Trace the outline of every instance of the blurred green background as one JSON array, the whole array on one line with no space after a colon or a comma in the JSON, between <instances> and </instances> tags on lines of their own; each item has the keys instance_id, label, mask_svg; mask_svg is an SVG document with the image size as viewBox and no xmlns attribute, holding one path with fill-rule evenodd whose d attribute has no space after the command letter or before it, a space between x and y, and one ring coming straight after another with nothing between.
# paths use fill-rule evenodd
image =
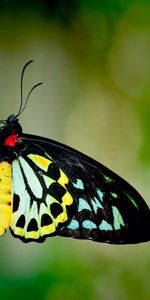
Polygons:
<instances>
[{"instance_id":1,"label":"blurred green background","mask_svg":"<svg viewBox=\"0 0 150 300\"><path fill-rule=\"evenodd\" d=\"M93 157L118 173L139 190L149 204L150 184L150 144L149 140L150 122L150 2L145 0L113 0L109 1L67 0L44 1L40 0L23 1L3 0L0 4L0 98L0 118L4 119L12 113L17 114L20 102L20 77L23 65L30 59L34 59L34 63L27 68L24 79L24 98L35 83L42 81L43 85L33 92L26 108L20 119L25 132L49 137L69 145ZM53 299L64 300L93 299L108 300L146 300L150 298L150 264L149 243L145 244L121 246L114 246L62 238L50 238L43 244L32 243L27 245L14 238L8 232L0 241L0 299L25 299L48 300Z\"/></svg>"}]
</instances>

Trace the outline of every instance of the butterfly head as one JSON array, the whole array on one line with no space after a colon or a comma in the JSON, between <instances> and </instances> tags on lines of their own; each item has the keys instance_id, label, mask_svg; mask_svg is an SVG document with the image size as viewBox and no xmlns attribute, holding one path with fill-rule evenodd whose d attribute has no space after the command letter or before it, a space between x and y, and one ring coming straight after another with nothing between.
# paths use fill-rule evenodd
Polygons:
<instances>
[{"instance_id":1,"label":"butterfly head","mask_svg":"<svg viewBox=\"0 0 150 300\"><path fill-rule=\"evenodd\" d=\"M15 115L11 115L6 119L8 120L1 120L0 123L0 146L5 146L14 147L20 140L20 136L22 132L22 129L20 125L16 116Z\"/></svg>"},{"instance_id":2,"label":"butterfly head","mask_svg":"<svg viewBox=\"0 0 150 300\"><path fill-rule=\"evenodd\" d=\"M7 118L6 123L7 125L11 124L16 121L16 116L12 114Z\"/></svg>"},{"instance_id":3,"label":"butterfly head","mask_svg":"<svg viewBox=\"0 0 150 300\"><path fill-rule=\"evenodd\" d=\"M16 115L12 114L5 120L0 120L0 152L1 154L1 149L3 146L14 147L19 143L21 142L21 140L20 136L22 132L22 129L18 121L18 118L22 113L26 107L29 97L33 90L38 86L42 84L41 82L33 86L30 90L24 104L23 97L23 79L25 70L29 64L33 62L33 60L30 60L30 61L26 63L22 71L21 76L21 97L20 106L17 114Z\"/></svg>"}]
</instances>

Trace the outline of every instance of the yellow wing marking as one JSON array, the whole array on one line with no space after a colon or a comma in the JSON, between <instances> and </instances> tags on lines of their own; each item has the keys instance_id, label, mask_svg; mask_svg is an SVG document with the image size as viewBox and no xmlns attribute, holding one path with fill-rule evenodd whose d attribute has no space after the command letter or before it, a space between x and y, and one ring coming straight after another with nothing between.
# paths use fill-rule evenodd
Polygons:
<instances>
[{"instance_id":1,"label":"yellow wing marking","mask_svg":"<svg viewBox=\"0 0 150 300\"><path fill-rule=\"evenodd\" d=\"M40 232L41 236L42 236L54 233L56 230L54 223L52 223L52 224L44 226L40 228Z\"/></svg>"},{"instance_id":2,"label":"yellow wing marking","mask_svg":"<svg viewBox=\"0 0 150 300\"><path fill-rule=\"evenodd\" d=\"M0 165L0 236L3 235L10 225L10 221L12 206L12 188L11 169L11 165L7 162L1 162Z\"/></svg>"},{"instance_id":3,"label":"yellow wing marking","mask_svg":"<svg viewBox=\"0 0 150 300\"><path fill-rule=\"evenodd\" d=\"M28 157L40 168L45 171L47 171L50 163L52 162L50 160L45 158L45 157L39 155L33 154L29 154Z\"/></svg>"},{"instance_id":4,"label":"yellow wing marking","mask_svg":"<svg viewBox=\"0 0 150 300\"><path fill-rule=\"evenodd\" d=\"M64 187L66 188L65 185L68 184L69 180L67 176L65 174L61 169L59 169L60 171L60 176L58 180L58 183Z\"/></svg>"},{"instance_id":5,"label":"yellow wing marking","mask_svg":"<svg viewBox=\"0 0 150 300\"><path fill-rule=\"evenodd\" d=\"M73 202L73 198L69 192L67 190L65 194L62 198L62 200L65 205L71 205Z\"/></svg>"},{"instance_id":6,"label":"yellow wing marking","mask_svg":"<svg viewBox=\"0 0 150 300\"><path fill-rule=\"evenodd\" d=\"M24 235L24 228L16 227L15 226L14 232L15 234L23 237Z\"/></svg>"},{"instance_id":7,"label":"yellow wing marking","mask_svg":"<svg viewBox=\"0 0 150 300\"><path fill-rule=\"evenodd\" d=\"M68 178L62 170L60 168L60 178L58 179L58 183L66 189L66 184L68 184L69 180ZM66 205L71 205L73 203L73 199L70 193L66 190L66 192L64 196L62 198L63 204Z\"/></svg>"},{"instance_id":8,"label":"yellow wing marking","mask_svg":"<svg viewBox=\"0 0 150 300\"><path fill-rule=\"evenodd\" d=\"M39 231L33 231L27 232L26 230L25 234L25 238L28 239L39 239L40 236Z\"/></svg>"}]
</instances>

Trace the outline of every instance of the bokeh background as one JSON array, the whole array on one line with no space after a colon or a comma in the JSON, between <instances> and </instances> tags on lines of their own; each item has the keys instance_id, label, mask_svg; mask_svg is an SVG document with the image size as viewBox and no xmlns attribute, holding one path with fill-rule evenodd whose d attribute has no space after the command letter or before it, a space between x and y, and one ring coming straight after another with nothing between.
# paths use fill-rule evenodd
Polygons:
<instances>
[{"instance_id":1,"label":"bokeh background","mask_svg":"<svg viewBox=\"0 0 150 300\"><path fill-rule=\"evenodd\" d=\"M5 119L11 113L16 114L19 108L20 100L20 77L23 66L29 59L34 59L34 63L27 68L24 78L24 98L35 83L42 81L43 85L33 92L24 113L19 117L25 132L31 133L52 138L69 145L93 157L115 171L137 188L150 205L150 132L150 2L145 0L113 0L109 1L67 0L44 1L40 0L21 1L13 0L2 0L0 4L0 118ZM136 245L115 246L61 238L50 238L43 244L32 243L27 245L14 238L8 233L0 240L0 299L24 299L48 300L52 299L65 300L78 300L82 299L93 300L138 300L150 298L150 252L149 243Z\"/></svg>"}]
</instances>

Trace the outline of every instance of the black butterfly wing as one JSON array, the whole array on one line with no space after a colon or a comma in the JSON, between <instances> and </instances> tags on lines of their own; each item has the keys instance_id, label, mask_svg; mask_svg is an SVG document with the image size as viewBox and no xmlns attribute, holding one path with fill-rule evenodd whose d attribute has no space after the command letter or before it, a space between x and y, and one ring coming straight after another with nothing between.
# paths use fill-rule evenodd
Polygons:
<instances>
[{"instance_id":1,"label":"black butterfly wing","mask_svg":"<svg viewBox=\"0 0 150 300\"><path fill-rule=\"evenodd\" d=\"M23 196L25 200L28 198L30 208L21 216L23 201L18 210L18 217L14 208L14 220L11 227L12 233L24 241L28 241L32 240L41 241L48 236L57 235L83 239L89 239L100 242L106 242L115 244L138 243L148 241L150 238L149 230L150 226L150 212L147 205L139 194L133 187L120 177L106 167L76 150L54 141L36 136L24 134L22 136L22 143L17 150L20 158L24 160L24 163L20 164L20 169L22 173L22 181L25 181L24 187L28 193L28 197ZM29 172L25 169L26 161L41 184L43 191L42 196L36 198L37 208L35 204L33 192L35 184L34 180L30 179ZM41 169L41 165L37 161L37 156L49 161L47 169ZM14 193L15 203L18 196L21 198L21 192ZM46 181L45 176L50 179ZM27 221L25 215L28 214ZM16 178L13 182L17 182ZM49 203L47 200L49 196Z\"/></svg>"}]
</instances>

